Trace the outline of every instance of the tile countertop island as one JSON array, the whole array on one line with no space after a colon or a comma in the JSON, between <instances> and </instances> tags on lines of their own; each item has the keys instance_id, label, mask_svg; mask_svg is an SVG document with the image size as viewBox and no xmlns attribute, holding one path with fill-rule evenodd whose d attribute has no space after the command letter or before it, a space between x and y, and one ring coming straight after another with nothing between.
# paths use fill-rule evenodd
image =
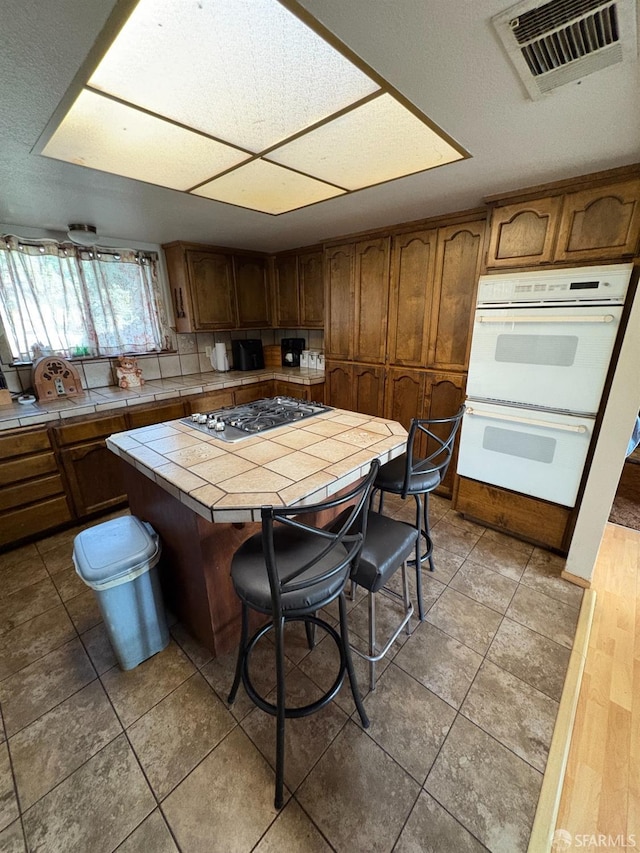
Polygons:
<instances>
[{"instance_id":1,"label":"tile countertop island","mask_svg":"<svg viewBox=\"0 0 640 853\"><path fill-rule=\"evenodd\" d=\"M232 443L204 433L179 420L119 433L107 439L107 447L121 458L131 512L154 526L160 535L163 547L161 577L166 605L211 652L218 656L234 647L239 639L240 606L230 579L230 561L241 543L260 528L260 509L263 505L304 507L324 500L353 484L366 474L374 458L383 463L403 453L408 433L398 422L333 408L316 416Z\"/></svg>"}]
</instances>

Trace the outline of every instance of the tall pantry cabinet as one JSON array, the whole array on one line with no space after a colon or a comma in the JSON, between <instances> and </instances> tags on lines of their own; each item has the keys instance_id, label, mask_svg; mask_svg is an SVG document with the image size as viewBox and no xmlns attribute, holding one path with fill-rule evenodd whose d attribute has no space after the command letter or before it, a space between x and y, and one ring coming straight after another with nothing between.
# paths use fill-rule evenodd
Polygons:
<instances>
[{"instance_id":1,"label":"tall pantry cabinet","mask_svg":"<svg viewBox=\"0 0 640 853\"><path fill-rule=\"evenodd\" d=\"M482 259L485 221L484 211L474 211L450 220L434 220L413 229L332 246L325 249L326 359L326 398L329 404L391 418L408 427L413 417L447 417L463 403L476 287ZM439 493L451 496L455 467L454 461Z\"/></svg>"}]
</instances>

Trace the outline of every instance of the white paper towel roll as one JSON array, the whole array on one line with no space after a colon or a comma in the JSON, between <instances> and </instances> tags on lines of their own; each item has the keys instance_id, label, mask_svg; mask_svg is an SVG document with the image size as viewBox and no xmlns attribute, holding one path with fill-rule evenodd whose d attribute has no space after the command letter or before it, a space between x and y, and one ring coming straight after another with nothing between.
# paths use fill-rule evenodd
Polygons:
<instances>
[{"instance_id":1,"label":"white paper towel roll","mask_svg":"<svg viewBox=\"0 0 640 853\"><path fill-rule=\"evenodd\" d=\"M222 342L220 342L215 344L213 363L214 369L221 371L228 371L229 367L226 350L226 345Z\"/></svg>"}]
</instances>

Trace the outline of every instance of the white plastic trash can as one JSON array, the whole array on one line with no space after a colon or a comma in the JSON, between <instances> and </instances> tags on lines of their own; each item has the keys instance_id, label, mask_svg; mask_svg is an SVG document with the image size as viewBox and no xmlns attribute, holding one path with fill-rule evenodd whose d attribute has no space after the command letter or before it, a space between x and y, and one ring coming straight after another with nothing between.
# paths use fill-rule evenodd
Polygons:
<instances>
[{"instance_id":1,"label":"white plastic trash can","mask_svg":"<svg viewBox=\"0 0 640 853\"><path fill-rule=\"evenodd\" d=\"M74 538L73 561L78 574L86 584L94 590L111 644L122 669L129 670L166 647L169 641L169 634L156 567L161 550L159 537L150 524L132 516L123 516L86 529Z\"/></svg>"}]
</instances>

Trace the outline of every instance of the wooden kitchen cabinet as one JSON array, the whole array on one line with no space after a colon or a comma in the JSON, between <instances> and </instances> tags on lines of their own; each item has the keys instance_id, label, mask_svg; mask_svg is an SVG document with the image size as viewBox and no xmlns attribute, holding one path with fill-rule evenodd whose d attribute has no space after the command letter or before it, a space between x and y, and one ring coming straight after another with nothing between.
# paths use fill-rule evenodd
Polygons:
<instances>
[{"instance_id":1,"label":"wooden kitchen cabinet","mask_svg":"<svg viewBox=\"0 0 640 853\"><path fill-rule=\"evenodd\" d=\"M476 299L477 284L481 269L485 227L483 220L438 229L436 261L431 302L431 312L427 363L430 368L441 370L467 370Z\"/></svg>"},{"instance_id":2,"label":"wooden kitchen cabinet","mask_svg":"<svg viewBox=\"0 0 640 853\"><path fill-rule=\"evenodd\" d=\"M389 360L391 364L412 367L423 367L427 364L431 306L431 290L435 269L437 229L428 229L397 235L393 238L392 251L391 286L389 316Z\"/></svg>"},{"instance_id":3,"label":"wooden kitchen cabinet","mask_svg":"<svg viewBox=\"0 0 640 853\"><path fill-rule=\"evenodd\" d=\"M385 399L385 417L398 421L409 431L413 418L445 418L455 414L464 401L465 394L466 374L460 373L444 373L396 368L390 368L387 372L387 379ZM444 480L435 493L449 497L452 493L455 481L455 465L457 454L457 449ZM422 436L416 443L417 454L422 457L436 449L435 444L431 447ZM434 426L434 432L445 437L448 433L448 427Z\"/></svg>"},{"instance_id":4,"label":"wooden kitchen cabinet","mask_svg":"<svg viewBox=\"0 0 640 853\"><path fill-rule=\"evenodd\" d=\"M103 439L60 450L60 457L70 489L75 515L78 519L124 504L127 498L122 476L120 459L107 448Z\"/></svg>"},{"instance_id":5,"label":"wooden kitchen cabinet","mask_svg":"<svg viewBox=\"0 0 640 853\"><path fill-rule=\"evenodd\" d=\"M481 269L485 230L484 214L465 222L400 234L393 238L388 344L388 360L390 364L409 367L463 371L467 369L477 282Z\"/></svg>"},{"instance_id":6,"label":"wooden kitchen cabinet","mask_svg":"<svg viewBox=\"0 0 640 853\"><path fill-rule=\"evenodd\" d=\"M51 427L51 434L55 443L60 466L64 471L75 518L80 519L125 503L126 499L120 459L106 447L105 438L113 433L125 430L129 426L125 414L93 417L89 416Z\"/></svg>"},{"instance_id":7,"label":"wooden kitchen cabinet","mask_svg":"<svg viewBox=\"0 0 640 853\"><path fill-rule=\"evenodd\" d=\"M324 383L312 385L307 385L279 380L276 380L274 384L274 395L279 396L286 396L311 402L324 402Z\"/></svg>"},{"instance_id":8,"label":"wooden kitchen cabinet","mask_svg":"<svg viewBox=\"0 0 640 853\"><path fill-rule=\"evenodd\" d=\"M327 361L325 367L325 401L327 405L338 408L351 409L352 393L352 365L348 363L340 362Z\"/></svg>"},{"instance_id":9,"label":"wooden kitchen cabinet","mask_svg":"<svg viewBox=\"0 0 640 853\"><path fill-rule=\"evenodd\" d=\"M275 384L273 380L251 384L235 389L233 393L235 405L240 405L264 398L273 396L274 394L278 393L275 389Z\"/></svg>"},{"instance_id":10,"label":"wooden kitchen cabinet","mask_svg":"<svg viewBox=\"0 0 640 853\"><path fill-rule=\"evenodd\" d=\"M255 256L235 255L233 259L237 308L237 327L242 328L265 328L271 325L270 297L266 258Z\"/></svg>"},{"instance_id":11,"label":"wooden kitchen cabinet","mask_svg":"<svg viewBox=\"0 0 640 853\"><path fill-rule=\"evenodd\" d=\"M569 546L572 512L569 508L464 477L458 477L453 499L453 505L455 510L471 520L487 525L497 530L520 537L534 544L566 554Z\"/></svg>"},{"instance_id":12,"label":"wooden kitchen cabinet","mask_svg":"<svg viewBox=\"0 0 640 853\"><path fill-rule=\"evenodd\" d=\"M351 404L348 408L361 413L379 417L384 416L384 395L385 373L384 367L354 363L352 373L352 395Z\"/></svg>"},{"instance_id":13,"label":"wooden kitchen cabinet","mask_svg":"<svg viewBox=\"0 0 640 853\"><path fill-rule=\"evenodd\" d=\"M388 314L389 284L389 257L390 239L386 237L373 240L362 241L355 245L354 284L354 322L352 350L354 361L385 364Z\"/></svg>"},{"instance_id":14,"label":"wooden kitchen cabinet","mask_svg":"<svg viewBox=\"0 0 640 853\"><path fill-rule=\"evenodd\" d=\"M497 207L492 209L486 265L493 268L545 265L552 262L558 218L562 202L562 197L536 199Z\"/></svg>"},{"instance_id":15,"label":"wooden kitchen cabinet","mask_svg":"<svg viewBox=\"0 0 640 853\"><path fill-rule=\"evenodd\" d=\"M389 237L384 237L335 246L328 249L325 257L326 283L325 293L327 312L325 350L327 358L379 363L385 363L388 310L389 272Z\"/></svg>"},{"instance_id":16,"label":"wooden kitchen cabinet","mask_svg":"<svg viewBox=\"0 0 640 853\"><path fill-rule=\"evenodd\" d=\"M385 417L400 422L408 431L412 419L420 416L423 410L425 381L425 371L409 370L398 368L390 368L387 372L387 378L385 398Z\"/></svg>"},{"instance_id":17,"label":"wooden kitchen cabinet","mask_svg":"<svg viewBox=\"0 0 640 853\"><path fill-rule=\"evenodd\" d=\"M229 251L195 244L177 242L164 245L165 255L176 320L176 331L180 333L209 330L218 330L244 328L265 328L270 326L271 305L266 256L233 254Z\"/></svg>"},{"instance_id":18,"label":"wooden kitchen cabinet","mask_svg":"<svg viewBox=\"0 0 640 853\"><path fill-rule=\"evenodd\" d=\"M175 420L184 417L185 413L185 403L183 399L174 401L160 402L133 407L128 410L126 415L127 425L129 429L133 429L167 421Z\"/></svg>"},{"instance_id":19,"label":"wooden kitchen cabinet","mask_svg":"<svg viewBox=\"0 0 640 853\"><path fill-rule=\"evenodd\" d=\"M457 373L438 373L426 372L424 380L424 392L423 405L421 417L430 419L447 418L455 414L464 402L465 396L466 375ZM435 490L436 494L451 497L453 492L456 476L457 459L460 434L460 429L455 440L453 455L445 477L439 487ZM431 428L434 433L442 438L446 438L450 431L450 424L441 425L435 425ZM419 445L420 455L427 455L437 449L436 441L430 442Z\"/></svg>"},{"instance_id":20,"label":"wooden kitchen cabinet","mask_svg":"<svg viewBox=\"0 0 640 853\"><path fill-rule=\"evenodd\" d=\"M300 327L305 329L318 328L324 328L324 288L323 265L323 253L321 249L299 253L298 259L299 304Z\"/></svg>"},{"instance_id":21,"label":"wooden kitchen cabinet","mask_svg":"<svg viewBox=\"0 0 640 853\"><path fill-rule=\"evenodd\" d=\"M358 363L348 363L328 362L325 368L325 404L335 407L354 411L375 416L384 416L384 395L385 371L382 366L370 365Z\"/></svg>"},{"instance_id":22,"label":"wooden kitchen cabinet","mask_svg":"<svg viewBox=\"0 0 640 853\"><path fill-rule=\"evenodd\" d=\"M176 321L176 330L180 334L200 330L232 329L237 327L237 310L232 255L197 245L177 242L163 246L165 255Z\"/></svg>"},{"instance_id":23,"label":"wooden kitchen cabinet","mask_svg":"<svg viewBox=\"0 0 640 853\"><path fill-rule=\"evenodd\" d=\"M540 266L553 263L579 265L630 258L637 254L640 240L640 180L637 167L626 167L620 170L546 185L533 192L524 191L519 200L516 193L491 199L490 231L487 247L486 267L493 268Z\"/></svg>"},{"instance_id":24,"label":"wooden kitchen cabinet","mask_svg":"<svg viewBox=\"0 0 640 853\"><path fill-rule=\"evenodd\" d=\"M326 317L325 340L325 356L327 360L349 360L353 358L353 336L355 288L355 244L346 244L332 247L326 250L325 259L325 305Z\"/></svg>"},{"instance_id":25,"label":"wooden kitchen cabinet","mask_svg":"<svg viewBox=\"0 0 640 853\"><path fill-rule=\"evenodd\" d=\"M191 396L185 400L187 415L194 413L212 411L227 406L234 405L234 393L231 388L212 392L208 392L195 396Z\"/></svg>"},{"instance_id":26,"label":"wooden kitchen cabinet","mask_svg":"<svg viewBox=\"0 0 640 853\"><path fill-rule=\"evenodd\" d=\"M59 472L55 456L46 427L36 427L5 431L0 437L0 549L64 525L72 519L71 509L64 492L64 484Z\"/></svg>"},{"instance_id":27,"label":"wooden kitchen cabinet","mask_svg":"<svg viewBox=\"0 0 640 853\"><path fill-rule=\"evenodd\" d=\"M273 276L273 324L275 328L295 329L300 327L299 286L298 259L296 254L280 255L274 259Z\"/></svg>"},{"instance_id":28,"label":"wooden kitchen cabinet","mask_svg":"<svg viewBox=\"0 0 640 853\"><path fill-rule=\"evenodd\" d=\"M274 328L295 329L324 328L324 299L323 256L322 249L295 253L285 253L274 258L273 275L273 324Z\"/></svg>"},{"instance_id":29,"label":"wooden kitchen cabinet","mask_svg":"<svg viewBox=\"0 0 640 853\"><path fill-rule=\"evenodd\" d=\"M640 231L640 177L603 188L594 188L568 194L564 197L555 257L556 261L581 263L602 260L615 260L636 255Z\"/></svg>"}]
</instances>

